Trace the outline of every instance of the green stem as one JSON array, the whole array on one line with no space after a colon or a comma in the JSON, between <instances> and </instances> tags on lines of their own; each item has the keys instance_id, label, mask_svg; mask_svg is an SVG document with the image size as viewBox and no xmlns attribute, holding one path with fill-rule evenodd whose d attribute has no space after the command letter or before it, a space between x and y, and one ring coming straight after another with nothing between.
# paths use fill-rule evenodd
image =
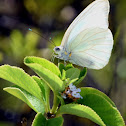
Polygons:
<instances>
[{"instance_id":1,"label":"green stem","mask_svg":"<svg viewBox=\"0 0 126 126\"><path fill-rule=\"evenodd\" d=\"M53 106L51 112L51 113L55 113L57 109L59 104L59 99L58 101L57 94L55 92L54 95Z\"/></svg>"},{"instance_id":2,"label":"green stem","mask_svg":"<svg viewBox=\"0 0 126 126\"><path fill-rule=\"evenodd\" d=\"M47 95L45 96L46 98L46 113L50 111L50 89L47 85L46 87L46 91L45 89L46 93L45 94Z\"/></svg>"}]
</instances>

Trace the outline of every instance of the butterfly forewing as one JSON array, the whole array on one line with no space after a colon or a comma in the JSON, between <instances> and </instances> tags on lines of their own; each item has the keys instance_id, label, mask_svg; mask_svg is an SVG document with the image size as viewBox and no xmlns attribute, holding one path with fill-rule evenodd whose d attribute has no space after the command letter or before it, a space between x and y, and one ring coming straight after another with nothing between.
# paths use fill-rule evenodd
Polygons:
<instances>
[{"instance_id":1,"label":"butterfly forewing","mask_svg":"<svg viewBox=\"0 0 126 126\"><path fill-rule=\"evenodd\" d=\"M68 28L64 36L62 41L61 46L65 46L68 43L72 41L75 36L76 36L85 29L90 28L96 27L103 28L107 29L108 27L108 18L109 8L109 4L108 0L97 0L93 2L78 15Z\"/></svg>"}]
</instances>

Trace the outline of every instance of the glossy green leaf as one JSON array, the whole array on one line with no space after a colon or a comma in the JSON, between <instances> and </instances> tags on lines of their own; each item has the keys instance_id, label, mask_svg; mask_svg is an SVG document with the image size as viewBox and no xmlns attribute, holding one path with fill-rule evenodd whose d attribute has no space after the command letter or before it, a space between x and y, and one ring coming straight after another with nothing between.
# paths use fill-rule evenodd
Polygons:
<instances>
[{"instance_id":1,"label":"glossy green leaf","mask_svg":"<svg viewBox=\"0 0 126 126\"><path fill-rule=\"evenodd\" d=\"M40 87L43 98L44 102L46 100L45 95L45 89L46 91L45 87L46 89L46 85L43 80L36 76L32 76L32 77L36 82L39 86Z\"/></svg>"},{"instance_id":2,"label":"glossy green leaf","mask_svg":"<svg viewBox=\"0 0 126 126\"><path fill-rule=\"evenodd\" d=\"M47 126L62 126L63 124L64 119L60 116L60 117L53 118L48 120L47 122Z\"/></svg>"},{"instance_id":3,"label":"glossy green leaf","mask_svg":"<svg viewBox=\"0 0 126 126\"><path fill-rule=\"evenodd\" d=\"M77 86L77 85L81 83L81 82L85 77L87 73L87 69L86 68L82 68L84 69L80 72L79 79L73 84Z\"/></svg>"},{"instance_id":4,"label":"glossy green leaf","mask_svg":"<svg viewBox=\"0 0 126 126\"><path fill-rule=\"evenodd\" d=\"M47 121L46 118L41 114L43 113L37 113L32 123L32 126L46 126Z\"/></svg>"},{"instance_id":5,"label":"glossy green leaf","mask_svg":"<svg viewBox=\"0 0 126 126\"><path fill-rule=\"evenodd\" d=\"M66 72L63 68L62 73L61 79L64 80L66 79Z\"/></svg>"},{"instance_id":6,"label":"glossy green leaf","mask_svg":"<svg viewBox=\"0 0 126 126\"><path fill-rule=\"evenodd\" d=\"M114 103L107 95L100 91L94 88L90 87L84 87L80 88L81 90L81 95L84 96L91 94L95 94L101 96L106 100L114 107L116 107ZM84 99L80 99L80 102L82 100L83 103L83 100Z\"/></svg>"},{"instance_id":7,"label":"glossy green leaf","mask_svg":"<svg viewBox=\"0 0 126 126\"><path fill-rule=\"evenodd\" d=\"M74 66L70 63L65 66L65 70L67 70L71 68L74 68Z\"/></svg>"},{"instance_id":8,"label":"glossy green leaf","mask_svg":"<svg viewBox=\"0 0 126 126\"><path fill-rule=\"evenodd\" d=\"M60 63L58 63L58 67L61 73L62 73L63 69L66 70L71 69L69 68L74 68L72 64L68 64L65 66L64 64Z\"/></svg>"},{"instance_id":9,"label":"glossy green leaf","mask_svg":"<svg viewBox=\"0 0 126 126\"><path fill-rule=\"evenodd\" d=\"M4 66L0 66L0 78L2 78L15 84L24 89L41 100L42 99L41 92L41 91L38 85L34 79L26 73L25 73L23 69L17 67L6 65L2 65Z\"/></svg>"},{"instance_id":10,"label":"glossy green leaf","mask_svg":"<svg viewBox=\"0 0 126 126\"><path fill-rule=\"evenodd\" d=\"M76 82L78 79L79 78L75 78L75 79L70 80L67 82L67 86L71 84L72 83Z\"/></svg>"},{"instance_id":11,"label":"glossy green leaf","mask_svg":"<svg viewBox=\"0 0 126 126\"><path fill-rule=\"evenodd\" d=\"M96 112L90 108L90 107L78 104L67 104L62 106L61 106L57 113L57 115L68 114L70 114L82 117L87 118L98 124L102 126L106 126L105 125L104 123Z\"/></svg>"},{"instance_id":12,"label":"glossy green leaf","mask_svg":"<svg viewBox=\"0 0 126 126\"><path fill-rule=\"evenodd\" d=\"M33 121L32 126L62 126L63 124L63 118L61 116L59 117L54 118L46 120L46 119L41 113L37 113L37 115L36 115L34 120Z\"/></svg>"},{"instance_id":13,"label":"glossy green leaf","mask_svg":"<svg viewBox=\"0 0 126 126\"><path fill-rule=\"evenodd\" d=\"M38 84L42 92L43 100L48 108L48 112L50 109L49 101L50 95L49 97L50 92L50 88L49 87L43 80L36 76L32 76L32 77Z\"/></svg>"},{"instance_id":14,"label":"glossy green leaf","mask_svg":"<svg viewBox=\"0 0 126 126\"><path fill-rule=\"evenodd\" d=\"M40 112L44 114L45 110L44 103L43 105L44 101L43 103L37 98L31 94L27 92L27 91L23 89L18 86L14 86L12 87L8 87L4 88L4 90L18 98L25 102L28 106L29 104L29 108L30 107L36 112Z\"/></svg>"},{"instance_id":15,"label":"glossy green leaf","mask_svg":"<svg viewBox=\"0 0 126 126\"><path fill-rule=\"evenodd\" d=\"M79 77L80 73L80 70L76 68L71 68L67 70L66 71L66 78L70 78L70 80L74 79Z\"/></svg>"},{"instance_id":16,"label":"glossy green leaf","mask_svg":"<svg viewBox=\"0 0 126 126\"><path fill-rule=\"evenodd\" d=\"M125 126L123 119L119 112L112 101L104 94L101 92L95 89L91 88L81 88L81 93L80 93L83 98L84 99L80 99L78 102L78 103L88 106L94 110L101 118L103 122L104 122L106 126Z\"/></svg>"},{"instance_id":17,"label":"glossy green leaf","mask_svg":"<svg viewBox=\"0 0 126 126\"><path fill-rule=\"evenodd\" d=\"M57 95L57 96L61 103L61 105L65 105L64 99L60 96Z\"/></svg>"},{"instance_id":18,"label":"glossy green leaf","mask_svg":"<svg viewBox=\"0 0 126 126\"><path fill-rule=\"evenodd\" d=\"M62 91L66 88L65 87L62 80L55 74L49 70L43 67L37 63L29 63L26 62L24 63L28 66L36 73L42 78L40 79L43 79L46 84L54 91L57 92Z\"/></svg>"},{"instance_id":19,"label":"glossy green leaf","mask_svg":"<svg viewBox=\"0 0 126 126\"><path fill-rule=\"evenodd\" d=\"M57 66L53 63L52 63L49 61L43 58L42 58L31 56L27 57L25 57L24 62L26 64L30 64L35 63L40 65L45 68L49 70L58 76L61 77L61 75L60 71Z\"/></svg>"},{"instance_id":20,"label":"glossy green leaf","mask_svg":"<svg viewBox=\"0 0 126 126\"><path fill-rule=\"evenodd\" d=\"M62 75L63 68L65 71L65 68L64 64L60 63L58 63L58 67Z\"/></svg>"}]
</instances>

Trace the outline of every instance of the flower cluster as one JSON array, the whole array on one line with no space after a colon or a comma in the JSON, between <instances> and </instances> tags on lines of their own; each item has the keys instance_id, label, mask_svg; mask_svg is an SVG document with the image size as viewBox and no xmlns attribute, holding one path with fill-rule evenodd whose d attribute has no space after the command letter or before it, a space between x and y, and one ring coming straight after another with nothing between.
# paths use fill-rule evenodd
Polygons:
<instances>
[{"instance_id":1,"label":"flower cluster","mask_svg":"<svg viewBox=\"0 0 126 126\"><path fill-rule=\"evenodd\" d=\"M76 86L71 83L65 90L62 94L61 93L62 98L67 99L67 98L75 100L81 98L82 99L84 98L80 95L81 89L77 88L76 87Z\"/></svg>"}]
</instances>

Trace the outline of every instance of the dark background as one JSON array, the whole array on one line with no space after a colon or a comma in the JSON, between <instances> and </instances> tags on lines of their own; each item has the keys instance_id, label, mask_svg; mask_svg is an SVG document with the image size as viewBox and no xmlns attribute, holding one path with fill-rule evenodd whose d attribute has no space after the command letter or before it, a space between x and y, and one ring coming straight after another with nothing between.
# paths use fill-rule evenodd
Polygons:
<instances>
[{"instance_id":1,"label":"dark background","mask_svg":"<svg viewBox=\"0 0 126 126\"><path fill-rule=\"evenodd\" d=\"M0 65L7 64L17 66L22 68L31 75L34 73L22 63L25 56L38 56L43 57L49 60L51 59L52 51L54 47L48 40L51 38L56 45L60 45L63 35L65 31L69 25L78 14L89 4L94 0L0 0ZM107 66L100 70L88 70L88 74L84 80L81 84L81 86L85 86L97 88L105 93L114 101L122 116L126 121L126 0L110 0L110 6L111 6L109 19L110 27L114 37L114 45L111 57L109 62ZM35 115L35 112L29 108L26 104L14 97L4 91L3 92L3 88L11 85L13 85L8 82L0 79L0 126L25 126L27 121L27 125L30 126L33 119ZM73 116L65 115L64 118L65 119L64 126L96 126L92 122L86 119ZM35 34L27 29L31 28L39 34L39 35ZM45 39L39 36L42 35ZM56 65L58 60L55 60ZM23 121L23 124L20 122Z\"/></svg>"}]
</instances>

